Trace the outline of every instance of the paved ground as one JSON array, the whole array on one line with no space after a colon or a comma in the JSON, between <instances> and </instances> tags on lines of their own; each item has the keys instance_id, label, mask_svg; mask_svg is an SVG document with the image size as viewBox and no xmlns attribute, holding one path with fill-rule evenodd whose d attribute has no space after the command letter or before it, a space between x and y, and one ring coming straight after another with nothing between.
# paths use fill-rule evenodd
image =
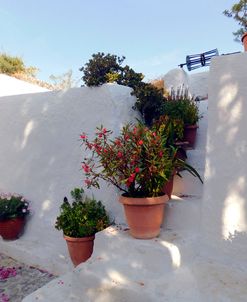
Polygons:
<instances>
[{"instance_id":1,"label":"paved ground","mask_svg":"<svg viewBox=\"0 0 247 302\"><path fill-rule=\"evenodd\" d=\"M6 256L7 255L0 254L0 302L20 302L23 298L36 290L52 280L55 276L45 271L20 263L13 259Z\"/></svg>"}]
</instances>

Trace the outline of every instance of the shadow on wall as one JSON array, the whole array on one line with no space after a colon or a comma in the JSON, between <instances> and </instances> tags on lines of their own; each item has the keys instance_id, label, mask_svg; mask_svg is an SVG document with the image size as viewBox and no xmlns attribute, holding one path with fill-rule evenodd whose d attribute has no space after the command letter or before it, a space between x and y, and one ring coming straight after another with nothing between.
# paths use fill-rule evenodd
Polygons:
<instances>
[{"instance_id":1,"label":"shadow on wall","mask_svg":"<svg viewBox=\"0 0 247 302\"><path fill-rule=\"evenodd\" d=\"M247 191L247 138L246 134L247 124L246 113L247 115L247 104L246 100L247 92L246 86L247 74L241 74L243 64L247 60L243 56L241 61L236 64L233 57L231 62L224 68L216 63L213 67L212 72L216 78L217 73L216 68L225 70L220 75L217 82L210 84L213 86L212 93L209 100L209 124L207 150L206 173L205 178L206 178L204 198L204 224L203 228L206 229L206 235L210 235L210 240L215 241L208 243L220 247L218 253L227 253L238 261L243 259L247 260L246 255L247 233L247 205L246 201Z\"/></svg>"},{"instance_id":2,"label":"shadow on wall","mask_svg":"<svg viewBox=\"0 0 247 302\"><path fill-rule=\"evenodd\" d=\"M101 87L96 89L82 88L75 88L65 92L52 92L6 97L0 99L0 137L1 141L0 148L0 190L21 193L31 200L35 216L36 231L44 233L43 229L37 228L41 219L43 228L50 227L58 213L58 209L65 195L69 196L70 190L77 186L81 187L83 183L82 178L81 163L83 156L79 138L82 131L90 133L99 125L104 124L107 128L119 131L122 124L134 118L135 114L132 109L133 98L130 94L130 89L116 84L115 94L120 93L117 100L113 99L111 91L114 87ZM114 196L111 190L108 200L105 193L96 193L95 197L100 194L100 199L106 199L110 204ZM121 207L114 199L117 207Z\"/></svg>"}]
</instances>

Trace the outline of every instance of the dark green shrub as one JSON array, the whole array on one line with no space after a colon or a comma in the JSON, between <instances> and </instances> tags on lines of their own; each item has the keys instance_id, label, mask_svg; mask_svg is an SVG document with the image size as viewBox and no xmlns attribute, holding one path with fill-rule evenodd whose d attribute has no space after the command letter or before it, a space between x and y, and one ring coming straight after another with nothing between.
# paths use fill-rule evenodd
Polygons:
<instances>
[{"instance_id":1,"label":"dark green shrub","mask_svg":"<svg viewBox=\"0 0 247 302\"><path fill-rule=\"evenodd\" d=\"M63 230L64 235L76 238L79 238L93 235L97 232L102 230L109 226L109 217L101 201L96 201L93 197L92 199L84 195L84 189L75 188L71 193L72 199L71 205L66 197L65 197L60 209L60 214L57 218L55 226L58 230Z\"/></svg>"},{"instance_id":2,"label":"dark green shrub","mask_svg":"<svg viewBox=\"0 0 247 302\"><path fill-rule=\"evenodd\" d=\"M24 217L30 214L29 206L29 202L22 196L17 194L4 193L0 193L0 221L3 220L15 218L20 217Z\"/></svg>"},{"instance_id":3,"label":"dark green shrub","mask_svg":"<svg viewBox=\"0 0 247 302\"><path fill-rule=\"evenodd\" d=\"M164 90L160 89L149 83L143 82L144 74L136 72L131 68L127 65L123 67L121 66L125 58L126 57L119 57L115 55L106 54L102 53L93 54L91 59L85 65L85 67L80 68L80 71L83 71L84 75L82 78L84 82L87 86L98 86L108 82L115 82L118 84L126 86L133 88L133 92L132 94L136 96L137 100L134 109L139 110L143 117L146 124L151 125L153 120L159 118L160 114L160 107L164 101L164 95L163 97Z\"/></svg>"},{"instance_id":4,"label":"dark green shrub","mask_svg":"<svg viewBox=\"0 0 247 302\"><path fill-rule=\"evenodd\" d=\"M120 67L125 58L126 57L119 57L115 55L100 53L101 52L92 55L92 59L90 59L88 63L84 64L86 65L78 70L83 71L84 75L82 78L84 82L87 86L98 86L103 84L109 82L109 78L110 80L112 76L116 76L113 79L118 78Z\"/></svg>"},{"instance_id":5,"label":"dark green shrub","mask_svg":"<svg viewBox=\"0 0 247 302\"><path fill-rule=\"evenodd\" d=\"M134 90L132 94L136 96L137 99L134 108L139 110L141 114L143 117L145 124L149 126L152 125L153 121L158 119L162 114L162 113L160 109L163 105L165 101L165 99L163 95L163 89L159 89L149 83L147 83L141 82Z\"/></svg>"}]
</instances>

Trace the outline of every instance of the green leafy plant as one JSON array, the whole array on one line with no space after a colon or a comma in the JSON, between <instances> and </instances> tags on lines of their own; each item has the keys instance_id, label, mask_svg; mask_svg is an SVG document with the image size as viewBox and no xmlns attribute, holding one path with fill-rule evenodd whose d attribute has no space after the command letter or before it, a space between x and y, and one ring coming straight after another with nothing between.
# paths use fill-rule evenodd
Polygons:
<instances>
[{"instance_id":1,"label":"green leafy plant","mask_svg":"<svg viewBox=\"0 0 247 302\"><path fill-rule=\"evenodd\" d=\"M55 226L58 230L63 230L64 235L71 237L78 238L89 236L93 235L109 226L110 222L109 217L101 201L98 201L93 198L88 198L84 193L84 189L76 188L71 191L72 203L69 203L67 197L65 197L60 209L60 214L57 218Z\"/></svg>"},{"instance_id":2,"label":"green leafy plant","mask_svg":"<svg viewBox=\"0 0 247 302\"><path fill-rule=\"evenodd\" d=\"M237 21L240 26L240 27L236 32L232 32L235 37L235 41L240 42L241 40L241 38L246 31L247 33L247 0L240 0L240 1L236 3L232 6L230 10L226 10L222 13L226 16L232 18Z\"/></svg>"},{"instance_id":3,"label":"green leafy plant","mask_svg":"<svg viewBox=\"0 0 247 302\"><path fill-rule=\"evenodd\" d=\"M122 128L121 134L113 139L112 135L112 131L106 129L102 126L96 130L95 137L91 142L85 133L81 134L82 144L85 149L91 151L89 156L83 159L82 167L86 177L85 182L88 187L95 187L99 188L99 180L102 179L116 187L130 197L153 197L161 195L164 184L169 180L173 169L172 164L172 159L169 155L169 150L164 147L163 138L141 123L134 125L128 124Z\"/></svg>"},{"instance_id":4,"label":"green leafy plant","mask_svg":"<svg viewBox=\"0 0 247 302\"><path fill-rule=\"evenodd\" d=\"M85 84L90 87L91 86L98 86L108 82L117 80L119 75L120 69L120 67L125 58L124 56L120 57L119 57L115 55L100 53L95 54L92 55L92 59L88 60L90 61L85 64L86 65L78 70L83 71L84 75L82 78Z\"/></svg>"},{"instance_id":5,"label":"green leafy plant","mask_svg":"<svg viewBox=\"0 0 247 302\"><path fill-rule=\"evenodd\" d=\"M188 89L185 89L183 85L182 87L176 90L172 89L170 94L160 108L160 110L163 115L167 115L172 118L175 119L179 119L183 121L184 125L193 125L197 123L202 116L199 114L199 110L196 102L194 98L189 96Z\"/></svg>"},{"instance_id":6,"label":"green leafy plant","mask_svg":"<svg viewBox=\"0 0 247 302\"><path fill-rule=\"evenodd\" d=\"M172 165L175 172L181 177L182 177L179 171L184 170L188 171L192 176L197 177L203 184L203 182L198 172L190 165L184 160L177 157L177 153L180 148L180 152L185 151L180 147L176 147L176 143L178 139L182 139L183 135L184 125L182 120L170 118L169 116L163 116L152 125L152 131L156 133L162 137L163 146L169 151L170 158L172 159ZM185 155L186 158L186 152Z\"/></svg>"},{"instance_id":7,"label":"green leafy plant","mask_svg":"<svg viewBox=\"0 0 247 302\"><path fill-rule=\"evenodd\" d=\"M0 220L4 220L21 217L25 217L25 216L29 215L30 211L29 206L29 202L22 196L18 194L4 193L0 193Z\"/></svg>"},{"instance_id":8,"label":"green leafy plant","mask_svg":"<svg viewBox=\"0 0 247 302\"><path fill-rule=\"evenodd\" d=\"M85 67L80 68L80 71L83 71L84 75L82 78L84 82L87 86L98 86L104 84L104 83L115 82L118 84L126 86L133 88L132 95L136 96L137 100L133 109L139 110L144 120L147 125L151 125L154 119L157 119L160 115L160 107L164 101L164 89L156 87L150 83L143 82L144 74L135 72L132 68L131 69L128 65L122 66L122 64L126 57L119 57L115 55L101 53L97 53L92 55L92 59L90 59L88 63L85 64Z\"/></svg>"}]
</instances>

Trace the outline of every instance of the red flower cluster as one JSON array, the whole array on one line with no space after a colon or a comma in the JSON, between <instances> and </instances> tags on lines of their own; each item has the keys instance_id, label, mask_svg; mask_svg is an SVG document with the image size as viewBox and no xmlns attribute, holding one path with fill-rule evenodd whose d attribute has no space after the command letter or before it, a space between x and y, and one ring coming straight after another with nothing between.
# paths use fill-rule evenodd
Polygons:
<instances>
[{"instance_id":1,"label":"red flower cluster","mask_svg":"<svg viewBox=\"0 0 247 302\"><path fill-rule=\"evenodd\" d=\"M99 187L98 179L102 179L115 186L119 189L123 191L129 196L135 197L143 195L146 196L156 196L161 193L164 183L169 179L172 169L172 162L167 150L163 146L161 137L154 130L150 130L141 124L134 126L127 124L122 130L120 135L111 140L112 132L103 127L97 128L95 139L90 142L84 132L81 136L85 149L91 150L91 156L85 158L82 164L82 168L86 176L86 183L88 187Z\"/></svg>"}]
</instances>

